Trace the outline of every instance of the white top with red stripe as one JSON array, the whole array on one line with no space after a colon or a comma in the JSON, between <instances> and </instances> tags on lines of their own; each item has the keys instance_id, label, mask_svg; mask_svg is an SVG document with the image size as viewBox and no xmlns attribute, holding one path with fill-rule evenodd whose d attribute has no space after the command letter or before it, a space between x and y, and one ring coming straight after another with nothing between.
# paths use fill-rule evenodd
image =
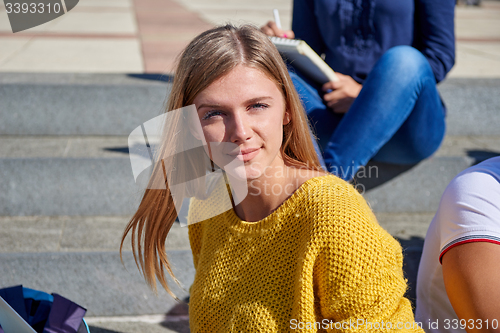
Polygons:
<instances>
[{"instance_id":1,"label":"white top with red stripe","mask_svg":"<svg viewBox=\"0 0 500 333\"><path fill-rule=\"evenodd\" d=\"M472 242L488 242L500 244L500 157L495 157L487 160L462 172L453 179L446 189L441 199L438 210L428 229L425 241L417 279L417 299L416 320L423 323L423 328L428 332L465 332L465 330L453 329L453 319L458 319L448 299L444 285L442 274L441 259L449 249L462 244ZM429 324L437 321L437 325ZM447 321L451 325L446 325Z\"/></svg>"}]
</instances>

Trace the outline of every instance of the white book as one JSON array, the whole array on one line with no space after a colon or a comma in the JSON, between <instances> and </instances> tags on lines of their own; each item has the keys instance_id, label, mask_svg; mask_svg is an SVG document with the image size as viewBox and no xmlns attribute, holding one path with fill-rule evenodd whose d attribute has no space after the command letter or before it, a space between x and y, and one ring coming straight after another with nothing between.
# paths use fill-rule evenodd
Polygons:
<instances>
[{"instance_id":1,"label":"white book","mask_svg":"<svg viewBox=\"0 0 500 333\"><path fill-rule=\"evenodd\" d=\"M9 305L0 295L0 325L5 333L38 333Z\"/></svg>"},{"instance_id":2,"label":"white book","mask_svg":"<svg viewBox=\"0 0 500 333\"><path fill-rule=\"evenodd\" d=\"M323 84L330 81L339 81L335 73L325 61L303 40L291 39L276 37L270 37L271 40L281 54L296 68L306 76L320 84Z\"/></svg>"}]
</instances>

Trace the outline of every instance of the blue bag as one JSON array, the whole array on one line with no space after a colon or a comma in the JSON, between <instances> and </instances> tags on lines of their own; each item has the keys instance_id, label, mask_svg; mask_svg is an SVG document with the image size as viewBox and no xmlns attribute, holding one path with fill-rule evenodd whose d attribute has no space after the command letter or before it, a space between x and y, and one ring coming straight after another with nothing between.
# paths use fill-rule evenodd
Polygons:
<instances>
[{"instance_id":1,"label":"blue bag","mask_svg":"<svg viewBox=\"0 0 500 333\"><path fill-rule=\"evenodd\" d=\"M86 309L71 301L55 293L51 295L44 292L23 287L17 286L0 289L0 295L34 330L38 333L90 333L88 326L83 318L86 312ZM0 333L4 332L0 325Z\"/></svg>"}]
</instances>

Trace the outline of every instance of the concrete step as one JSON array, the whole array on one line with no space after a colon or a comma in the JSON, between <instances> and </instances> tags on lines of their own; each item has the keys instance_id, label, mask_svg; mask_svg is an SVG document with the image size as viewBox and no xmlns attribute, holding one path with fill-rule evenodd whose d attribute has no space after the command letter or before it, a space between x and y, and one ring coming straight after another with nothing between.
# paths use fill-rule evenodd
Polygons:
<instances>
[{"instance_id":1,"label":"concrete step","mask_svg":"<svg viewBox=\"0 0 500 333\"><path fill-rule=\"evenodd\" d=\"M500 86L500 79L450 78L441 83L438 88L448 110L447 119L447 134L454 136L496 136L500 135L500 114L499 110L500 100L500 94L498 94Z\"/></svg>"},{"instance_id":2,"label":"concrete step","mask_svg":"<svg viewBox=\"0 0 500 333\"><path fill-rule=\"evenodd\" d=\"M128 74L63 74L41 73L2 73L0 80L0 135L119 135L126 136L137 126L161 113L163 109L163 104L171 86L167 81L170 77L148 74L138 75ZM498 126L500 119L498 108L500 104L500 96L497 92L500 86L500 79L465 79L451 78L439 85L439 89L448 109L447 129L449 135L499 135Z\"/></svg>"},{"instance_id":3,"label":"concrete step","mask_svg":"<svg viewBox=\"0 0 500 333\"><path fill-rule=\"evenodd\" d=\"M358 178L356 187L363 193L367 201L375 212L427 212L437 210L441 196L449 183L459 172L476 163L475 158L463 157L433 157L413 166L404 166L370 162L366 168L373 171L370 178ZM379 170L378 177L373 170Z\"/></svg>"},{"instance_id":4,"label":"concrete step","mask_svg":"<svg viewBox=\"0 0 500 333\"><path fill-rule=\"evenodd\" d=\"M141 198L141 188L134 183L128 152L126 137L24 137L2 136L0 140L0 188L0 216L37 215L53 216L66 215L76 216L123 215L133 214ZM454 137L448 136L435 156L414 166L388 165L371 163L365 169L365 174L358 173L357 186L365 195L375 212L428 212L437 209L441 195L449 182L456 174L475 163L500 153L500 136L492 137Z\"/></svg>"},{"instance_id":5,"label":"concrete step","mask_svg":"<svg viewBox=\"0 0 500 333\"><path fill-rule=\"evenodd\" d=\"M371 162L363 169L358 172L356 181L358 189L365 193L365 197L375 212L421 212L437 210L441 196L449 182L460 172L473 165L492 157L500 155L500 137L496 136L487 137L446 136L442 145L434 156L415 165L394 165L382 163Z\"/></svg>"},{"instance_id":6,"label":"concrete step","mask_svg":"<svg viewBox=\"0 0 500 333\"><path fill-rule=\"evenodd\" d=\"M163 103L171 86L165 82L170 77L147 74L91 74L3 73L0 77L0 135L128 135L137 126L163 112Z\"/></svg>"},{"instance_id":7,"label":"concrete step","mask_svg":"<svg viewBox=\"0 0 500 333\"><path fill-rule=\"evenodd\" d=\"M87 316L131 316L153 314L167 314L179 308L180 304L173 299L160 287L157 295L147 287L134 261L128 240L125 244L122 265L118 251L121 235L129 218L124 217L1 217L0 222L0 236L2 240L0 248L0 287L22 284L27 287L61 294L88 309ZM194 277L194 270L186 229L175 223L167 239L167 254L173 265L175 274L183 288L178 287L171 279L169 283L175 293L181 300L186 298Z\"/></svg>"},{"instance_id":8,"label":"concrete step","mask_svg":"<svg viewBox=\"0 0 500 333\"><path fill-rule=\"evenodd\" d=\"M72 253L95 252L117 252L119 248L123 231L128 223L131 216L0 216L0 253L4 254L35 253ZM409 241L413 238L424 238L428 227L435 212L413 213L398 213L376 212L376 216L381 226L398 239ZM188 227L181 227L179 223L174 223L166 241L166 250L189 250ZM128 237L124 244L124 251L131 251L130 240Z\"/></svg>"},{"instance_id":9,"label":"concrete step","mask_svg":"<svg viewBox=\"0 0 500 333\"><path fill-rule=\"evenodd\" d=\"M43 253L7 253L0 254L0 261L1 287L6 287L21 284L26 287L60 294L86 308L88 316L113 316L155 314L166 314L179 304L160 287L158 289L158 296L148 288L136 266L131 252L123 253L123 266L118 252L45 252ZM168 250L167 254L174 268L175 275L181 284L181 288L169 279L169 284L177 297L182 300L188 296L188 290L193 281L194 271L190 250Z\"/></svg>"},{"instance_id":10,"label":"concrete step","mask_svg":"<svg viewBox=\"0 0 500 333\"><path fill-rule=\"evenodd\" d=\"M27 287L60 294L87 308L89 317L130 316L161 314L170 316L159 322L185 320L186 312L185 305L174 300L160 286L157 295L148 288L134 261L130 244L130 236L126 240L123 255L123 265L120 260L119 249L122 233L130 217L125 216L63 217L32 216L30 217L0 217L0 288L21 284ZM166 250L181 288L169 279L169 284L179 299L186 300L189 288L194 278L194 270L187 232L187 228L174 223L166 242ZM95 322L107 320L95 318Z\"/></svg>"},{"instance_id":11,"label":"concrete step","mask_svg":"<svg viewBox=\"0 0 500 333\"><path fill-rule=\"evenodd\" d=\"M139 203L141 192L134 182L128 152L127 137L99 137L3 136L0 140L0 179L4 180L0 184L1 192L0 216L19 215L46 215L50 216L65 215L120 215L131 214Z\"/></svg>"},{"instance_id":12,"label":"concrete step","mask_svg":"<svg viewBox=\"0 0 500 333\"><path fill-rule=\"evenodd\" d=\"M0 160L0 214L4 216L27 215L46 215L50 216L65 215L119 215L130 214L137 208L140 198L140 189L135 185L131 170L129 158L125 156L113 158L5 158Z\"/></svg>"},{"instance_id":13,"label":"concrete step","mask_svg":"<svg viewBox=\"0 0 500 333\"><path fill-rule=\"evenodd\" d=\"M129 237L125 243L124 264L120 262L118 250L123 230L130 217L105 217L32 216L30 217L0 217L0 288L18 284L50 292L57 292L87 308L87 316L92 333L127 332L168 332L172 331L187 332L187 305L176 302L160 288L157 296L147 287L135 264L130 250ZM410 284L409 296L413 297L419 257L427 227L432 219L433 213L410 214L406 213L376 213L377 217L381 225L400 241L405 252L405 271ZM166 242L166 248L169 258L173 264L176 276L182 284L182 289L169 282L180 299L186 300L189 288L194 278L194 271L188 238L187 229L174 224Z\"/></svg>"},{"instance_id":14,"label":"concrete step","mask_svg":"<svg viewBox=\"0 0 500 333\"><path fill-rule=\"evenodd\" d=\"M87 322L91 333L174 333L190 333L188 318L162 318L166 316L135 316L133 317L102 317L98 318L86 317Z\"/></svg>"},{"instance_id":15,"label":"concrete step","mask_svg":"<svg viewBox=\"0 0 500 333\"><path fill-rule=\"evenodd\" d=\"M123 231L132 216L0 216L0 253L32 253L61 252L65 253L90 252L118 252ZM167 237L166 250L189 250L190 246L186 227L182 227L175 222ZM124 242L124 251L131 251L130 240Z\"/></svg>"},{"instance_id":16,"label":"concrete step","mask_svg":"<svg viewBox=\"0 0 500 333\"><path fill-rule=\"evenodd\" d=\"M95 252L117 252L120 245L122 234L131 216L0 216L0 253L4 254L37 253L72 253ZM376 212L376 216L380 225L392 235L402 240L409 241L416 238L424 239L429 225L435 212L413 213L396 213ZM170 231L165 244L167 250L190 250L187 227L182 227L175 222ZM124 243L123 251L131 251L130 240L128 237Z\"/></svg>"}]
</instances>

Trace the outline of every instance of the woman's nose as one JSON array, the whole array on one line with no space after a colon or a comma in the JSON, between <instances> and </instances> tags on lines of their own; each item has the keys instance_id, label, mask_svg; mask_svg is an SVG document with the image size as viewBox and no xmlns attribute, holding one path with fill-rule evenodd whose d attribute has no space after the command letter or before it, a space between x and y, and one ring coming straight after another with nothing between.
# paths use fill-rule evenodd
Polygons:
<instances>
[{"instance_id":1,"label":"woman's nose","mask_svg":"<svg viewBox=\"0 0 500 333\"><path fill-rule=\"evenodd\" d=\"M230 136L229 138L231 142L236 143L242 143L250 139L252 135L252 131L251 126L249 120L244 114L235 113L230 122L229 127Z\"/></svg>"}]
</instances>

